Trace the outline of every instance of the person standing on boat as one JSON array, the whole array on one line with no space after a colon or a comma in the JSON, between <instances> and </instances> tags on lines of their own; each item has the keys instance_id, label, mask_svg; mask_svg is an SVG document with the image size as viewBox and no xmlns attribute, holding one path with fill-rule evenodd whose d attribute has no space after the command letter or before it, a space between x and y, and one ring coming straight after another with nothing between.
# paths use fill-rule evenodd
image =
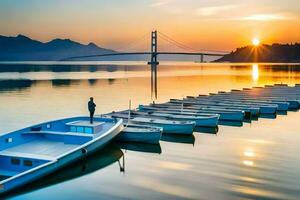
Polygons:
<instances>
[{"instance_id":1,"label":"person standing on boat","mask_svg":"<svg viewBox=\"0 0 300 200\"><path fill-rule=\"evenodd\" d=\"M93 119L95 111L96 104L94 103L93 98L94 97L90 97L90 101L88 103L88 109L90 113L90 123L93 124Z\"/></svg>"}]
</instances>

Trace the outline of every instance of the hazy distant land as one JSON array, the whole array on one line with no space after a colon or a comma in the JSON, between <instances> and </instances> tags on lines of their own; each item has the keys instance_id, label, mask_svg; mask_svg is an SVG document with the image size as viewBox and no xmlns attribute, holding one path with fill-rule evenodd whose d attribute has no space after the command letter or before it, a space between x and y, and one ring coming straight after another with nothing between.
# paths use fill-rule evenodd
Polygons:
<instances>
[{"instance_id":1,"label":"hazy distant land","mask_svg":"<svg viewBox=\"0 0 300 200\"><path fill-rule=\"evenodd\" d=\"M300 62L300 46L299 42L294 44L278 44L266 45L264 44L256 47L251 45L252 46L249 46L238 48L233 52L229 54L224 56L216 61L217 62L276 62L274 63L282 62L287 63L296 62Z\"/></svg>"},{"instance_id":2,"label":"hazy distant land","mask_svg":"<svg viewBox=\"0 0 300 200\"><path fill-rule=\"evenodd\" d=\"M84 45L69 39L55 39L49 42L44 43L30 38L23 35L19 35L15 37L0 36L0 60L3 61L55 61L70 57L76 56L80 56L97 54L110 53L114 52L113 50L102 48L93 43L89 43L88 45Z\"/></svg>"}]
</instances>

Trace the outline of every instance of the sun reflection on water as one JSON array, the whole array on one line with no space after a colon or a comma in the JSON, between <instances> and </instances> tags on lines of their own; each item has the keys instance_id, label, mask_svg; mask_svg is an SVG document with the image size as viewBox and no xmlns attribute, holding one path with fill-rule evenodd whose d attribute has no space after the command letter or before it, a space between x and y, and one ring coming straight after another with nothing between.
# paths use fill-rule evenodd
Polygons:
<instances>
[{"instance_id":1,"label":"sun reflection on water","mask_svg":"<svg viewBox=\"0 0 300 200\"><path fill-rule=\"evenodd\" d=\"M258 80L259 76L259 68L258 64L252 64L252 77L253 81L257 82L256 81Z\"/></svg>"},{"instance_id":2,"label":"sun reflection on water","mask_svg":"<svg viewBox=\"0 0 300 200\"><path fill-rule=\"evenodd\" d=\"M245 160L243 162L244 165L249 166L253 166L254 164L254 162L253 161Z\"/></svg>"},{"instance_id":3,"label":"sun reflection on water","mask_svg":"<svg viewBox=\"0 0 300 200\"><path fill-rule=\"evenodd\" d=\"M244 151L244 156L249 157L254 157L255 155L255 153L251 150L248 150Z\"/></svg>"},{"instance_id":4,"label":"sun reflection on water","mask_svg":"<svg viewBox=\"0 0 300 200\"><path fill-rule=\"evenodd\" d=\"M243 159L243 164L246 166L253 166L254 164L255 163L251 160L248 160L254 157L255 155L255 154L252 148L246 148L248 149L244 150L243 155L246 157L244 161Z\"/></svg>"}]
</instances>

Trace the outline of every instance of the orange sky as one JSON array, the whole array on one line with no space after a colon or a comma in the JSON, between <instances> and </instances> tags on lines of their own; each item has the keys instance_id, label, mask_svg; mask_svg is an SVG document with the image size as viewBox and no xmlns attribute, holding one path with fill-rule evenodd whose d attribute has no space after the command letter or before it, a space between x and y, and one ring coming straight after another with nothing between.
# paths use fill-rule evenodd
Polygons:
<instances>
[{"instance_id":1,"label":"orange sky","mask_svg":"<svg viewBox=\"0 0 300 200\"><path fill-rule=\"evenodd\" d=\"M252 38L257 37L264 43L270 43L277 42L281 43L300 42L300 3L296 0L250 0L241 1L231 0L217 0L213 1L203 0L118 0L111 1L105 0L68 0L64 1L56 0L47 1L31 0L22 1L16 0L0 0L0 35L12 35L23 34L38 40L46 41L56 38L69 38L84 43L92 41L103 47L117 49L144 36L143 40L132 48L136 50L144 50L149 47L151 30L157 29L180 42L197 49L231 50L251 43ZM172 45L165 44L161 41L160 48L171 49Z\"/></svg>"}]
</instances>

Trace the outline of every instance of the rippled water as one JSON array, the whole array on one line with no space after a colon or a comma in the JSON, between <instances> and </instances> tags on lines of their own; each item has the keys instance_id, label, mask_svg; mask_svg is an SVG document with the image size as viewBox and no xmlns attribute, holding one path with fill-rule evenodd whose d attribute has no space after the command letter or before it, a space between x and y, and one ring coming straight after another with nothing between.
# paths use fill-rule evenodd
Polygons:
<instances>
[{"instance_id":1,"label":"rippled water","mask_svg":"<svg viewBox=\"0 0 300 200\"><path fill-rule=\"evenodd\" d=\"M15 192L7 198L18 199L93 199L97 198L108 199L179 199L183 198L194 199L299 199L300 191L300 112L289 112L288 115L278 115L276 119L260 119L251 123L244 123L242 127L220 126L217 134L195 132L192 137L184 137L164 136L159 145L129 144L112 144L103 150L88 158L61 170L52 175ZM149 67L138 63L113 63L109 64L84 62L86 63L28 63L0 64L0 129L3 133L44 121L59 118L87 114L86 104L90 96L94 96L98 114L127 108L130 98L134 106L151 102ZM168 63L159 66L158 91L158 102L163 102L171 98L180 98L187 95L195 95L254 86L262 86L266 84L283 83L293 84L300 83L300 65L296 65L218 64Z\"/></svg>"}]
</instances>

